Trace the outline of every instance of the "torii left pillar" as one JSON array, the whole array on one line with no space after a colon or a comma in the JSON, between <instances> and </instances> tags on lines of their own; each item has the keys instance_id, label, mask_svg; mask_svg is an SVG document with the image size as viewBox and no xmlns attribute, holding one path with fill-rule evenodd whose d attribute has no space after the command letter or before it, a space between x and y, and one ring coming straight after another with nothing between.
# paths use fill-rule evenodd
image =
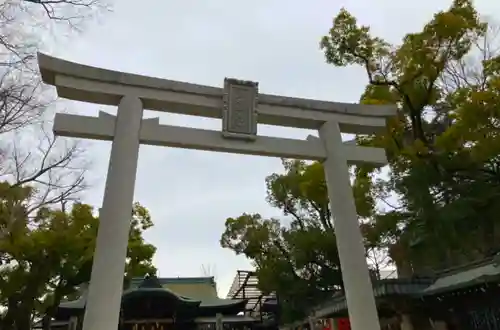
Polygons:
<instances>
[{"instance_id":1,"label":"torii left pillar","mask_svg":"<svg viewBox=\"0 0 500 330\"><path fill-rule=\"evenodd\" d=\"M83 325L83 330L116 330L118 326L123 286L123 280L130 225L139 152L140 140L139 141L143 111L142 101L137 97L131 96L124 96L118 106L118 111L114 125L115 129L112 145L102 207L99 218L99 225L88 296Z\"/></svg>"}]
</instances>

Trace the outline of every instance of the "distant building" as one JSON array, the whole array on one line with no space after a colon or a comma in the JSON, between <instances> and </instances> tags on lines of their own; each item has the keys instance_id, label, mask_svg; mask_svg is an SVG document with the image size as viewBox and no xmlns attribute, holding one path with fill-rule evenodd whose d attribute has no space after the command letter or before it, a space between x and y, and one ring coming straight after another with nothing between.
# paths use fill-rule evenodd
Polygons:
<instances>
[{"instance_id":1,"label":"distant building","mask_svg":"<svg viewBox=\"0 0 500 330\"><path fill-rule=\"evenodd\" d=\"M424 277L402 278L392 278L373 281L373 291L376 301L382 329L387 330L416 329L421 330L500 330L500 254L471 263L441 271ZM348 329L348 310L345 296L340 293L335 293L330 300L316 306L309 311L309 317L291 324L281 325L280 330L313 329L339 329L340 323ZM323 326L326 324L333 325L328 327Z\"/></svg>"},{"instance_id":2,"label":"distant building","mask_svg":"<svg viewBox=\"0 0 500 330\"><path fill-rule=\"evenodd\" d=\"M177 329L188 330L192 329L209 330L216 330L216 324L222 324L224 329L228 330L237 329L252 329L260 320L246 315L241 315L248 303L248 299L222 299L217 296L216 284L213 277L179 278L165 278L147 277L143 278L134 278L127 289L123 292L120 319L119 330L166 330ZM81 329L88 291L84 286L80 296L77 300L62 302L59 306L55 317L51 322L51 330L77 330ZM33 328L38 329L42 328L41 322Z\"/></svg>"},{"instance_id":3,"label":"distant building","mask_svg":"<svg viewBox=\"0 0 500 330\"><path fill-rule=\"evenodd\" d=\"M265 294L258 289L258 279L256 274L254 271L242 270L238 270L227 295L226 299L233 300L244 300L247 302L242 312L244 316L259 319L260 322L258 326L262 329L277 329L279 321L277 317L279 314L278 300L275 294Z\"/></svg>"},{"instance_id":4,"label":"distant building","mask_svg":"<svg viewBox=\"0 0 500 330\"><path fill-rule=\"evenodd\" d=\"M395 269L383 269L385 270L380 270L380 278L383 279L393 279L397 278L397 270Z\"/></svg>"}]
</instances>

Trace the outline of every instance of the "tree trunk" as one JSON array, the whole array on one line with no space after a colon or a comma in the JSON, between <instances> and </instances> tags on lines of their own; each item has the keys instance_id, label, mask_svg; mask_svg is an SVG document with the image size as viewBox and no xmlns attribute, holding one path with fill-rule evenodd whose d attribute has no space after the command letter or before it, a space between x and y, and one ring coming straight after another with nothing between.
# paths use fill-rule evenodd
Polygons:
<instances>
[{"instance_id":1,"label":"tree trunk","mask_svg":"<svg viewBox=\"0 0 500 330\"><path fill-rule=\"evenodd\" d=\"M57 286L54 291L54 295L53 299L52 304L45 309L45 314L42 321L43 326L43 330L50 330L51 321L55 314L63 298L68 293L68 287L64 285L63 286L64 281L59 281L58 285Z\"/></svg>"}]
</instances>

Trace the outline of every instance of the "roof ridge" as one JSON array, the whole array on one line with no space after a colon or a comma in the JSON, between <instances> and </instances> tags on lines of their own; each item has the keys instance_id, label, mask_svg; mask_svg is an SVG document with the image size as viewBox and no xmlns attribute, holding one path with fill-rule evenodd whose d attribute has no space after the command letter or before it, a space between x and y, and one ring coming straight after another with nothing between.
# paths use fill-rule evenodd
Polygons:
<instances>
[{"instance_id":1,"label":"roof ridge","mask_svg":"<svg viewBox=\"0 0 500 330\"><path fill-rule=\"evenodd\" d=\"M439 271L436 272L437 277L448 276L461 272L480 267L481 266L489 264L495 262L496 259L498 259L499 255L493 255L484 258L460 265L452 267Z\"/></svg>"},{"instance_id":2,"label":"roof ridge","mask_svg":"<svg viewBox=\"0 0 500 330\"><path fill-rule=\"evenodd\" d=\"M168 276L164 277L156 276L157 278L170 279L211 279L215 277L213 276ZM145 277L136 276L134 277L131 278L143 278Z\"/></svg>"},{"instance_id":3,"label":"roof ridge","mask_svg":"<svg viewBox=\"0 0 500 330\"><path fill-rule=\"evenodd\" d=\"M214 276L210 276L208 277L157 277L158 280L163 281L188 281L211 282L215 282L215 278ZM145 278L143 277L132 277L131 280L135 281L142 280Z\"/></svg>"}]
</instances>

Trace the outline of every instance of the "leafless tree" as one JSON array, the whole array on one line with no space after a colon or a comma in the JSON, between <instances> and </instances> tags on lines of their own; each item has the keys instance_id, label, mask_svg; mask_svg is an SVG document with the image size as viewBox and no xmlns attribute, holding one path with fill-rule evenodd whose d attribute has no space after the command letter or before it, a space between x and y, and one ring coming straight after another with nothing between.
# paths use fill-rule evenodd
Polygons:
<instances>
[{"instance_id":1,"label":"leafless tree","mask_svg":"<svg viewBox=\"0 0 500 330\"><path fill-rule=\"evenodd\" d=\"M484 22L488 24L487 29L485 34L477 37L474 44L471 52L464 58L454 62L450 62L450 65L445 68L445 72L438 82L441 88L446 92L450 93L462 87L477 86L485 86L486 82L486 77L483 71L483 62L496 57L500 55L500 22L490 18L484 18Z\"/></svg>"},{"instance_id":2,"label":"leafless tree","mask_svg":"<svg viewBox=\"0 0 500 330\"><path fill-rule=\"evenodd\" d=\"M50 121L56 105L55 93L42 84L36 64L36 53L44 37L51 37L48 27L54 24L62 24L71 31L80 29L84 21L94 16L108 7L104 0L5 0L0 3L0 181L8 182L13 187L29 185L34 188L29 205L28 210L33 212L42 207L49 207L55 204L63 204L76 198L85 187L84 174L88 164L84 161L83 150L78 144L55 138L50 129Z\"/></svg>"},{"instance_id":3,"label":"leafless tree","mask_svg":"<svg viewBox=\"0 0 500 330\"><path fill-rule=\"evenodd\" d=\"M16 2L22 1L23 5L23 10L29 13L33 17L42 18L46 18L55 23L62 23L70 26L71 28L79 30L85 22L94 17L101 12L110 10L110 4L105 0L9 0Z\"/></svg>"},{"instance_id":4,"label":"leafless tree","mask_svg":"<svg viewBox=\"0 0 500 330\"><path fill-rule=\"evenodd\" d=\"M201 272L204 277L214 277L216 280L216 266L214 265L207 264L203 264L201 267Z\"/></svg>"},{"instance_id":5,"label":"leafless tree","mask_svg":"<svg viewBox=\"0 0 500 330\"><path fill-rule=\"evenodd\" d=\"M0 244L6 242L16 228L25 228L25 220L30 221L29 226L36 224L32 217L39 210L60 205L63 211L65 205L79 197L79 193L85 188L84 176L87 165L84 159L83 149L78 144L54 137L51 131L51 120L56 104L55 92L42 84L36 64L36 53L44 40L57 37L54 31L70 31L78 33L86 19L91 18L104 7L103 0L0 0L0 182L3 196L1 201L2 211L0 218ZM34 317L34 305L25 302L34 302L31 296L28 300L16 293L1 297L0 329L29 329ZM18 275L12 272L23 267L8 269L1 262L7 260L3 258L0 262L0 281L9 288L11 279ZM16 188L28 186L32 189L21 189L24 194L27 190L31 193L27 201L17 202ZM30 292L31 287L28 283L23 292ZM10 265L19 265L19 260L14 260ZM62 26L63 30L53 30L55 26ZM3 249L0 254L10 257ZM32 272L30 267L26 273Z\"/></svg>"},{"instance_id":6,"label":"leafless tree","mask_svg":"<svg viewBox=\"0 0 500 330\"><path fill-rule=\"evenodd\" d=\"M376 247L372 247L367 249L366 254L366 260L377 280L384 279L384 271L386 271L391 263L391 260L386 250L386 249Z\"/></svg>"}]
</instances>

